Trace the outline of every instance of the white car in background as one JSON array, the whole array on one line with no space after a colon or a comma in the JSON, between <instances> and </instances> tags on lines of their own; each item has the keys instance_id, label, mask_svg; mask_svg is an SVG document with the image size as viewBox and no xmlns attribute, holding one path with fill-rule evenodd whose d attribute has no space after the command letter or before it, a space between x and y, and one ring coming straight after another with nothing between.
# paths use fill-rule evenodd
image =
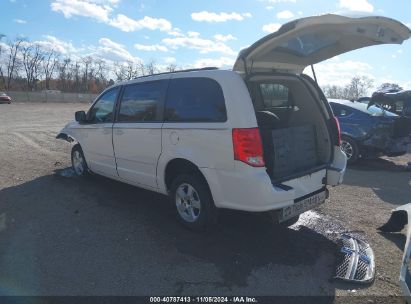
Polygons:
<instances>
[{"instance_id":1,"label":"white car in background","mask_svg":"<svg viewBox=\"0 0 411 304\"><path fill-rule=\"evenodd\" d=\"M83 111L76 113L76 121L68 124L57 137L76 143L72 150L72 164L77 175L82 176L90 171L107 177L170 196L175 208L177 219L190 228L200 230L213 226L220 208L225 208L255 212L271 212L277 221L290 225L298 219L299 214L323 203L328 195L327 187L341 184L346 166L346 157L340 147L339 126L324 95L316 82L302 73L306 67L348 51L372 45L385 44L399 44L410 37L410 30L400 22L382 17L351 18L334 15L325 15L300 19L283 25L278 31L259 40L240 53L232 71L220 70L213 68L175 72L142 77L110 87L99 96L87 113Z\"/></svg>"}]
</instances>

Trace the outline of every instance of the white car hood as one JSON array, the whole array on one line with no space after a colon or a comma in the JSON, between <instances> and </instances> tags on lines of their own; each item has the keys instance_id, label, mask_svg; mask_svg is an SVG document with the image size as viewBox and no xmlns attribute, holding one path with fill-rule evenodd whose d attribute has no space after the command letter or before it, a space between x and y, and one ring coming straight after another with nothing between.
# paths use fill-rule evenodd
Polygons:
<instances>
[{"instance_id":1,"label":"white car hood","mask_svg":"<svg viewBox=\"0 0 411 304\"><path fill-rule=\"evenodd\" d=\"M249 47L241 51L234 65L233 70L242 73L277 71L289 72L299 74L308 66L325 60L346 52L368 46L382 44L400 44L411 36L411 30L400 22L389 18L376 16L370 17L353 18L330 14L325 15L303 18L285 24L277 31L262 38Z\"/></svg>"}]
</instances>

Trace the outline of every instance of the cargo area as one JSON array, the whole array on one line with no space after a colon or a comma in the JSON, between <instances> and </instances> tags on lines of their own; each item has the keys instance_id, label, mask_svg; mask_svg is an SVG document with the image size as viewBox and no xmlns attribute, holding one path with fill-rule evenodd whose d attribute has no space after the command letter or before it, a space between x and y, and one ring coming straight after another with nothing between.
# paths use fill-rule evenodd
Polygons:
<instances>
[{"instance_id":1,"label":"cargo area","mask_svg":"<svg viewBox=\"0 0 411 304\"><path fill-rule=\"evenodd\" d=\"M278 181L297 176L307 174L323 167L328 164L331 158L332 143L326 122L326 112L321 103L299 77L279 75L277 76L257 76L250 79L248 83L263 144L264 156L267 172L273 181Z\"/></svg>"}]
</instances>

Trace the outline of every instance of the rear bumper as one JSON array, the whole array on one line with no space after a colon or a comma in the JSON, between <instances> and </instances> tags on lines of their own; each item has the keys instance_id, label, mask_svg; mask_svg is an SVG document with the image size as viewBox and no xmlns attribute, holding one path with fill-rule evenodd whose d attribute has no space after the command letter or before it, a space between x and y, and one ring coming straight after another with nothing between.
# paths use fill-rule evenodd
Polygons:
<instances>
[{"instance_id":1,"label":"rear bumper","mask_svg":"<svg viewBox=\"0 0 411 304\"><path fill-rule=\"evenodd\" d=\"M254 168L241 162L236 162L234 170L220 170L208 168L200 168L209 185L216 207L255 212L260 212L280 209L291 205L300 198L315 192L329 185L334 186L341 184L343 179L346 167L346 157L339 147L335 145L334 150L334 159L328 168L322 168L317 171L274 184L268 175L265 168Z\"/></svg>"},{"instance_id":2,"label":"rear bumper","mask_svg":"<svg viewBox=\"0 0 411 304\"><path fill-rule=\"evenodd\" d=\"M280 209L292 205L298 199L325 187L324 183L327 173L325 169L294 179L293 179L274 186L264 168L253 168L239 162L238 167L242 167L241 170L227 171L204 168L201 169L209 184L215 204L219 208L224 208L255 212L260 212Z\"/></svg>"}]
</instances>

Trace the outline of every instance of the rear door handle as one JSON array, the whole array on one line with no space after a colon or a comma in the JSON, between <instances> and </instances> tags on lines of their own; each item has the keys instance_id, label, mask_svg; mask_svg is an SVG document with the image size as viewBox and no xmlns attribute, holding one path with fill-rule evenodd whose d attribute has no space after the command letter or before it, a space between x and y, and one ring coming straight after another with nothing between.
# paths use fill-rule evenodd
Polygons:
<instances>
[{"instance_id":1,"label":"rear door handle","mask_svg":"<svg viewBox=\"0 0 411 304\"><path fill-rule=\"evenodd\" d=\"M123 135L124 133L124 131L122 130L115 130L115 134L118 135Z\"/></svg>"}]
</instances>

